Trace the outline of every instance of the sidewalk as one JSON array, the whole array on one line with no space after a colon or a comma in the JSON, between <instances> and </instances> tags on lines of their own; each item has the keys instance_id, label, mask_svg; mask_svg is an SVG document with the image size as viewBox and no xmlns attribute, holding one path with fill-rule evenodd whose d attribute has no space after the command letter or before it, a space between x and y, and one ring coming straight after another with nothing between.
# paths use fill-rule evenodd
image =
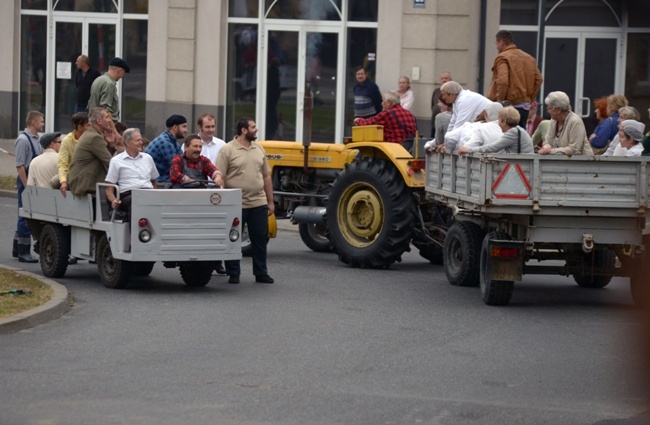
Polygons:
<instances>
[{"instance_id":1,"label":"sidewalk","mask_svg":"<svg viewBox=\"0 0 650 425\"><path fill-rule=\"evenodd\" d=\"M16 176L15 157L7 154L3 152L0 152L0 176ZM14 139L0 139L0 148L1 148L9 152L14 152Z\"/></svg>"}]
</instances>

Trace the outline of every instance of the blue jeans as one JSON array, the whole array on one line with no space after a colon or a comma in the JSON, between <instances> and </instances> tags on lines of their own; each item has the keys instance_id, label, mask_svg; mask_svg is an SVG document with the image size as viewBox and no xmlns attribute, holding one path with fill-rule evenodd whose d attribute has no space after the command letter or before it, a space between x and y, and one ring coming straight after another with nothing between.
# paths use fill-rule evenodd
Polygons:
<instances>
[{"instance_id":1,"label":"blue jeans","mask_svg":"<svg viewBox=\"0 0 650 425\"><path fill-rule=\"evenodd\" d=\"M27 224L25 218L19 216L17 222L17 236L20 238L31 238L31 232ZM22 194L25 188L19 176L17 176L17 180L16 182L18 193L17 192L18 198L18 209L22 208Z\"/></svg>"},{"instance_id":2,"label":"blue jeans","mask_svg":"<svg viewBox=\"0 0 650 425\"><path fill-rule=\"evenodd\" d=\"M268 275L266 262L268 225L268 207L265 205L260 207L250 208L242 210L242 229L245 223L248 227L248 232L252 248L253 274L256 276ZM240 260L232 260L230 261L225 261L226 273L229 275L241 275Z\"/></svg>"}]
</instances>

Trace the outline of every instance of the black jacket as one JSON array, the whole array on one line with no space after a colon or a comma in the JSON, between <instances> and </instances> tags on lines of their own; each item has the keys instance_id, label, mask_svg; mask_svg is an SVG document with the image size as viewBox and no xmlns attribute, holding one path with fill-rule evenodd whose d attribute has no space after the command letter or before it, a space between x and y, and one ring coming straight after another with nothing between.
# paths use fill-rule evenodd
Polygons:
<instances>
[{"instance_id":1,"label":"black jacket","mask_svg":"<svg viewBox=\"0 0 650 425\"><path fill-rule=\"evenodd\" d=\"M92 68L89 68L84 77L82 71L78 69L76 73L76 85L77 89L76 102L78 105L86 107L88 103L91 91L91 87L95 79L101 75L100 72Z\"/></svg>"}]
</instances>

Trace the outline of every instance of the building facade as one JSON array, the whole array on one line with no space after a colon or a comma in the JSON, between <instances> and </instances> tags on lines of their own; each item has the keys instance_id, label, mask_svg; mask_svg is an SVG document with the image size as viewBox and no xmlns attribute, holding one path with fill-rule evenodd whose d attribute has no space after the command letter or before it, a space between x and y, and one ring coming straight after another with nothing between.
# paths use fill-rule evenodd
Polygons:
<instances>
[{"instance_id":1,"label":"building facade","mask_svg":"<svg viewBox=\"0 0 650 425\"><path fill-rule=\"evenodd\" d=\"M29 110L40 110L46 115L46 130L67 131L71 126L69 118L74 109L76 58L81 53L88 55L92 66L104 73L111 58L118 55L128 62L132 70L119 83L123 120L130 126L140 127L150 139L163 130L165 118L172 113L184 114L192 124L201 112L213 112L217 118L218 135L228 141L234 134L233 125L240 116L254 116L263 139L340 142L350 134L355 67L364 65L383 92L396 89L399 77L409 76L415 96L413 111L422 134L429 135L432 95L442 71L450 71L455 80L471 90L486 93L490 81L492 62L495 56L494 35L500 28L512 31L517 45L537 58L546 81L538 98L559 89L570 95L574 110L588 120L593 114L593 99L611 93L624 93L648 121L645 111L650 103L650 10L648 2L617 0L49 0L5 0L13 5L0 16L0 45L7 58L0 65L4 77L0 82L0 137L16 137Z\"/></svg>"}]
</instances>

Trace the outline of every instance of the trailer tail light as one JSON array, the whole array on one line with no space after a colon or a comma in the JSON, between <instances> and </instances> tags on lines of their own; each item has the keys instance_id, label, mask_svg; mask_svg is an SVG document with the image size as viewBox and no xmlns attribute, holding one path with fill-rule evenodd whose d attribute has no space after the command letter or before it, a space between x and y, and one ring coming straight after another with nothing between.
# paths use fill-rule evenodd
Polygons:
<instances>
[{"instance_id":1,"label":"trailer tail light","mask_svg":"<svg viewBox=\"0 0 650 425\"><path fill-rule=\"evenodd\" d=\"M413 171L417 171L424 170L426 161L422 159L423 160L414 160L409 162L410 167Z\"/></svg>"},{"instance_id":2,"label":"trailer tail light","mask_svg":"<svg viewBox=\"0 0 650 425\"><path fill-rule=\"evenodd\" d=\"M149 224L147 219L145 218L141 218L138 222L139 226L141 227L145 227Z\"/></svg>"},{"instance_id":3,"label":"trailer tail light","mask_svg":"<svg viewBox=\"0 0 650 425\"><path fill-rule=\"evenodd\" d=\"M240 222L241 221L237 218L236 218L233 220L232 227L236 227L239 226Z\"/></svg>"},{"instance_id":4,"label":"trailer tail light","mask_svg":"<svg viewBox=\"0 0 650 425\"><path fill-rule=\"evenodd\" d=\"M496 246L492 245L490 251L490 257L509 258L521 258L522 254L521 248L515 247Z\"/></svg>"},{"instance_id":5,"label":"trailer tail light","mask_svg":"<svg viewBox=\"0 0 650 425\"><path fill-rule=\"evenodd\" d=\"M240 233L237 229L238 225L239 226L240 222L239 218L236 217L233 221L231 230L230 230L229 234L229 238L231 242L236 242L240 237Z\"/></svg>"}]
</instances>

